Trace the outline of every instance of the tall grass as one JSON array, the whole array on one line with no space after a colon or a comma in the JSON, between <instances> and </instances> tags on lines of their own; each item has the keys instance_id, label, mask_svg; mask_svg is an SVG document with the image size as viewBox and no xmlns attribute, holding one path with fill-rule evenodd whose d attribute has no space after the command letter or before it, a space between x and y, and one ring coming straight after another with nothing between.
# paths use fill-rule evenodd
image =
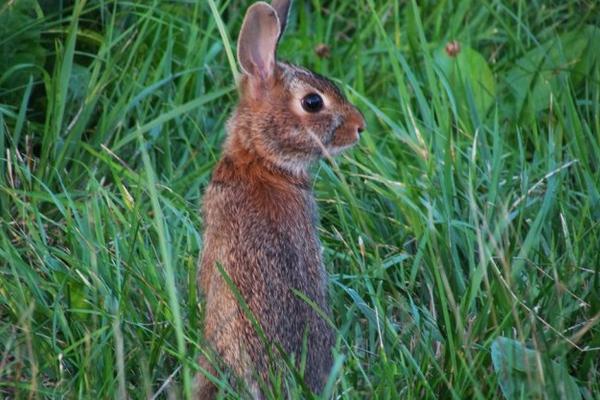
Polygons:
<instances>
[{"instance_id":1,"label":"tall grass","mask_svg":"<svg viewBox=\"0 0 600 400\"><path fill-rule=\"evenodd\" d=\"M335 79L365 114L369 126L358 146L332 164L324 161L315 167L315 189L321 213L320 227L337 330L336 365L323 398L409 399L600 398L600 44L598 4L590 1L534 2L500 0L419 2L297 0L279 55ZM225 134L224 123L235 102L233 48L247 2L228 0L202 2L58 1L17 0L0 5L0 315L0 398L182 398L189 397L199 354L206 350L201 341L202 302L195 283L202 224L198 209ZM456 39L465 58L456 76L443 63L444 47ZM330 57L320 58L314 50L319 43L329 46Z\"/></svg>"}]
</instances>

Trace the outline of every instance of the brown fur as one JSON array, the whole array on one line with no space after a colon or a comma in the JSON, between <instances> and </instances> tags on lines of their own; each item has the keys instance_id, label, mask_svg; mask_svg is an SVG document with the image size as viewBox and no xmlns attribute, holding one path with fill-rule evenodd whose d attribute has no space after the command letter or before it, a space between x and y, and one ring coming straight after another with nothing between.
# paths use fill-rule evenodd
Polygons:
<instances>
[{"instance_id":1,"label":"brown fur","mask_svg":"<svg viewBox=\"0 0 600 400\"><path fill-rule=\"evenodd\" d=\"M240 83L240 102L228 124L229 135L204 198L204 247L201 259L199 284L206 301L204 333L206 342L237 378L245 382L252 396L258 398L262 397L259 384L268 384L268 370L279 368L281 356L272 345L277 344L289 355L299 359L305 336L307 341L307 358L304 379L310 389L319 393L322 389L332 365L333 331L326 321L306 302L295 294L295 289L317 305L327 315L331 315L327 299L327 276L322 262L320 244L316 230L318 217L308 169L310 164L329 151L334 153L339 149L353 144L364 127L363 117L330 81L307 70L284 63L277 63L272 71L266 70L267 79L245 74ZM267 340L266 348L218 269L217 264L221 265L236 287L263 330ZM307 92L321 92L329 103L320 113L305 113L295 103ZM214 398L216 388L201 374L198 378L198 399ZM214 374L211 364L203 357L200 364Z\"/></svg>"}]
</instances>

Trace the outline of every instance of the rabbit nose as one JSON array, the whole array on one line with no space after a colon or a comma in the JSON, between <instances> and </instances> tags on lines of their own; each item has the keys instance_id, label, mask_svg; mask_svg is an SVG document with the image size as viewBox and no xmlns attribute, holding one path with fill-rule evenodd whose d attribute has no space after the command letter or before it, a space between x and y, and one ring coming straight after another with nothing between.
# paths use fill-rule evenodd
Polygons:
<instances>
[{"instance_id":1,"label":"rabbit nose","mask_svg":"<svg viewBox=\"0 0 600 400\"><path fill-rule=\"evenodd\" d=\"M349 111L348 124L349 128L354 128L356 132L357 138L366 128L366 123L363 115L358 108L353 106Z\"/></svg>"},{"instance_id":2,"label":"rabbit nose","mask_svg":"<svg viewBox=\"0 0 600 400\"><path fill-rule=\"evenodd\" d=\"M357 126L357 131L360 135L366 128L366 123L363 117L361 116L360 115L359 120Z\"/></svg>"}]
</instances>

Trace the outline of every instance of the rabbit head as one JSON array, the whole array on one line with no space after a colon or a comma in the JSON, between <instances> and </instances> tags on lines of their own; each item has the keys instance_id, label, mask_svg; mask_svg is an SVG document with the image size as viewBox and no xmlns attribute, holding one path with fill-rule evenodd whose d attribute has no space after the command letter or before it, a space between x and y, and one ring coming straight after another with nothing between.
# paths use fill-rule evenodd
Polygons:
<instances>
[{"instance_id":1,"label":"rabbit head","mask_svg":"<svg viewBox=\"0 0 600 400\"><path fill-rule=\"evenodd\" d=\"M237 56L243 73L239 82L240 94L239 105L229 123L230 136L229 140L280 167L290 171L304 171L312 161L324 156L337 154L356 143L365 126L365 121L360 111L348 101L336 85L328 79L307 69L277 60L276 55L277 45L286 26L291 0L273 0L271 5L261 1L254 4L248 9L239 35Z\"/></svg>"}]
</instances>

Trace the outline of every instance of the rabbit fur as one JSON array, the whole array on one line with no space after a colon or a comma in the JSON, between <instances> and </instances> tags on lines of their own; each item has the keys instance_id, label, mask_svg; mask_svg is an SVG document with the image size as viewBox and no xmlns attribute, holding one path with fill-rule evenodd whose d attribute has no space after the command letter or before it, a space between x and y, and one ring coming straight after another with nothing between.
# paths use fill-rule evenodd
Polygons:
<instances>
[{"instance_id":1,"label":"rabbit fur","mask_svg":"<svg viewBox=\"0 0 600 400\"><path fill-rule=\"evenodd\" d=\"M316 204L311 188L310 165L321 157L334 155L356 143L365 123L362 115L331 81L311 71L276 59L276 47L286 25L291 0L273 0L272 4L257 2L248 9L238 39L238 58L242 71L239 81L239 104L227 124L228 136L203 199L203 249L200 261L199 285L205 301L204 339L216 358L248 390L251 397L262 398L269 381L269 370L282 371L281 351L298 362L305 347L306 365L303 378L308 388L317 394L322 390L331 368L334 330L321 315L330 316L327 294L327 276L322 261L321 248L316 229L318 221ZM218 390L204 373L199 373L196 398L213 399ZM203 355L199 363L207 373L218 377L215 361ZM240 304L238 294L246 305Z\"/></svg>"}]
</instances>

